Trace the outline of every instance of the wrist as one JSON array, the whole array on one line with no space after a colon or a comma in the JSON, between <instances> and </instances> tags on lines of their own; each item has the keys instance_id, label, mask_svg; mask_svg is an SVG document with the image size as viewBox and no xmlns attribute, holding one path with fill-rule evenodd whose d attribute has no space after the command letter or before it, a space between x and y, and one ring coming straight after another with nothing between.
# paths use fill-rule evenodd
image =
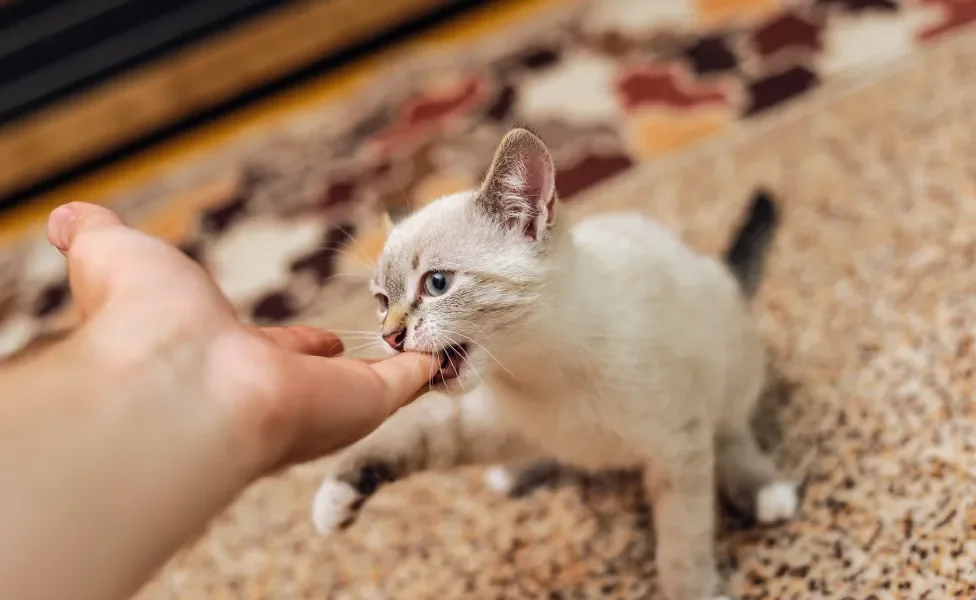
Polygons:
<instances>
[{"instance_id":1,"label":"wrist","mask_svg":"<svg viewBox=\"0 0 976 600\"><path fill-rule=\"evenodd\" d=\"M0 461L0 476L9 486L0 521L9 548L0 548L0 581L19 572L28 573L18 578L39 597L61 597L67 588L77 597L128 597L147 577L241 492L252 477L250 460L238 460L243 440L233 425L233 408L207 398L202 385L203 366L189 368L198 350L182 344L145 353L137 351L120 357L91 341L84 329L46 353L2 373L3 397L0 423L15 435L0 435L0 456L22 457L15 461ZM66 568L59 581L30 580L28 565L53 562Z\"/></svg>"}]
</instances>

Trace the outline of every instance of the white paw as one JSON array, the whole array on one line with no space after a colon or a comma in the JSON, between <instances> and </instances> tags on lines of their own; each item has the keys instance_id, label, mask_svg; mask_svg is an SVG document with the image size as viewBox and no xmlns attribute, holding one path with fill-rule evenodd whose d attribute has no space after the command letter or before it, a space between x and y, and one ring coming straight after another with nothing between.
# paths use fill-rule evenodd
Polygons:
<instances>
[{"instance_id":1,"label":"white paw","mask_svg":"<svg viewBox=\"0 0 976 600\"><path fill-rule=\"evenodd\" d=\"M352 486L334 479L326 479L321 484L314 497L312 509L312 521L317 531L321 534L330 534L341 524L354 514L353 504L359 499L360 495Z\"/></svg>"},{"instance_id":2,"label":"white paw","mask_svg":"<svg viewBox=\"0 0 976 600\"><path fill-rule=\"evenodd\" d=\"M501 493L507 493L511 490L513 483L512 473L506 468L502 466L494 466L487 469L484 474L484 480L486 485L493 491Z\"/></svg>"},{"instance_id":3,"label":"white paw","mask_svg":"<svg viewBox=\"0 0 976 600\"><path fill-rule=\"evenodd\" d=\"M796 488L794 484L784 481L777 481L766 486L759 491L756 506L756 517L758 522L765 524L771 524L791 518L797 510L798 500Z\"/></svg>"}]
</instances>

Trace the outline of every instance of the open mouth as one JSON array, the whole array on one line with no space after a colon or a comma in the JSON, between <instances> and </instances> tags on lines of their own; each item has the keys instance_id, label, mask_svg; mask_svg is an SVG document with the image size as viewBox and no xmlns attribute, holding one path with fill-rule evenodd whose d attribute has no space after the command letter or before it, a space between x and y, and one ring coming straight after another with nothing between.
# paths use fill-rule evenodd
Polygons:
<instances>
[{"instance_id":1,"label":"open mouth","mask_svg":"<svg viewBox=\"0 0 976 600\"><path fill-rule=\"evenodd\" d=\"M445 348L438 353L440 360L439 369L430 382L435 383L445 381L459 377L463 365L467 356L467 349L466 344L455 344Z\"/></svg>"}]
</instances>

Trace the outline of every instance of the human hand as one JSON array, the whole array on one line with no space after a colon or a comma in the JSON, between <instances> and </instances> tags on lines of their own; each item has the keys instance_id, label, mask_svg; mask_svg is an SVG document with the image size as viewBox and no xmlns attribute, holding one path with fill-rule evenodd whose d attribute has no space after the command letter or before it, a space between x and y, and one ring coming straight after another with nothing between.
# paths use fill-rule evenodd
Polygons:
<instances>
[{"instance_id":1,"label":"human hand","mask_svg":"<svg viewBox=\"0 0 976 600\"><path fill-rule=\"evenodd\" d=\"M404 353L383 361L371 362L334 357L342 351L342 344L333 334L307 327L259 328L240 323L231 305L202 268L172 246L126 226L118 215L103 207L74 202L54 210L49 221L48 238L67 258L71 291L84 323L79 335L89 354L114 384L131 378L188 404L185 412L190 416L208 404L219 410L237 451L256 476L283 465L313 458L352 443L370 432L417 393L437 367L426 355Z\"/></svg>"},{"instance_id":2,"label":"human hand","mask_svg":"<svg viewBox=\"0 0 976 600\"><path fill-rule=\"evenodd\" d=\"M93 205L74 203L56 209L49 220L48 239L67 256L70 287L84 324L74 334L29 359L0 367L0 478L6 487L0 502L0 598L129 598L167 558L195 535L253 481L276 468L324 454L366 435L422 388L436 368L429 356L405 353L377 363L332 357L342 349L335 335L309 328L256 328L239 322L231 305L202 268L167 243L126 227L117 214ZM57 579L45 575L48 564L60 565Z\"/></svg>"}]
</instances>

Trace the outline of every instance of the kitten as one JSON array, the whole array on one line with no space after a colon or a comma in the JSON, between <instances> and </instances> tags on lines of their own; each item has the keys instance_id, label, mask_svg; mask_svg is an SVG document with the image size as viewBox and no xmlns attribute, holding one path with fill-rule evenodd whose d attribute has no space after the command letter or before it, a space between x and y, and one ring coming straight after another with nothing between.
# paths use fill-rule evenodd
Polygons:
<instances>
[{"instance_id":1,"label":"kitten","mask_svg":"<svg viewBox=\"0 0 976 600\"><path fill-rule=\"evenodd\" d=\"M402 220L390 233L371 286L380 304L382 336L393 350L438 354L442 363L433 388L459 398L434 393L409 406L361 442L335 457L313 503L313 521L322 533L351 524L366 499L382 484L424 469L541 456L581 469L640 468L654 512L661 588L669 600L704 600L720 593L713 555L715 484L734 505L766 524L791 517L797 506L796 486L778 475L770 459L759 450L748 425L766 374L764 349L746 304L754 293L778 216L769 197L760 192L724 263L692 252L674 233L636 213L588 217L570 229L558 222L554 164L544 142L525 129L514 129L502 140L481 190L443 197ZM489 482L505 487L514 478L494 469Z\"/></svg>"}]
</instances>

